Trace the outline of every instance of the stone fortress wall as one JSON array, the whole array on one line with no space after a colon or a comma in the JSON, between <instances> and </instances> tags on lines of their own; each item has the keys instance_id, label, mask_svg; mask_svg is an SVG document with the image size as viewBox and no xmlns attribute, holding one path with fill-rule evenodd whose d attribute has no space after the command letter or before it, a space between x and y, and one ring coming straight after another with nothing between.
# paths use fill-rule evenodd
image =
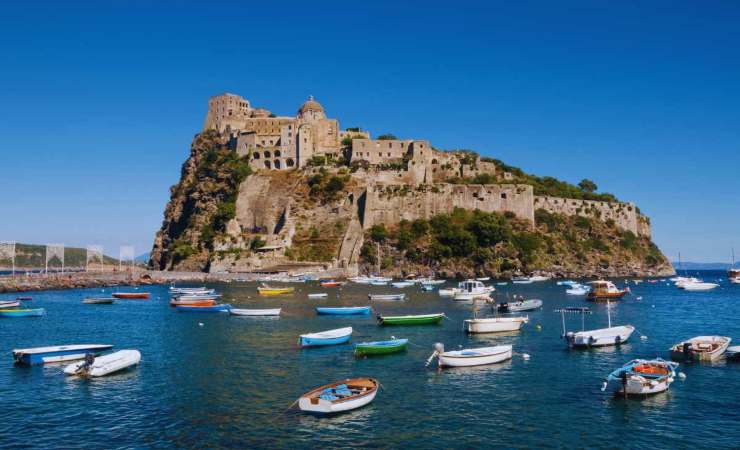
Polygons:
<instances>
[{"instance_id":1,"label":"stone fortress wall","mask_svg":"<svg viewBox=\"0 0 740 450\"><path fill-rule=\"evenodd\" d=\"M632 232L639 236L650 237L651 233L649 219L638 212L636 206L632 203L612 203L599 201L570 199L546 196L535 196L533 206L535 210L541 208L552 213L557 213L569 216L577 215L585 217L594 218L604 221L613 220L618 227Z\"/></svg>"}]
</instances>

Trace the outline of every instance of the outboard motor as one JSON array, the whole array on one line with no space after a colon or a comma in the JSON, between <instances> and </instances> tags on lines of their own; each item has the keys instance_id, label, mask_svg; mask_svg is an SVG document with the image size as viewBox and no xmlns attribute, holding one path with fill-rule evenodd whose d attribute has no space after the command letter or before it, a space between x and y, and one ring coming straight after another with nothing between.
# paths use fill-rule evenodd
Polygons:
<instances>
[{"instance_id":1,"label":"outboard motor","mask_svg":"<svg viewBox=\"0 0 740 450\"><path fill-rule=\"evenodd\" d=\"M691 351L691 343L689 342L684 342L682 347L683 355L686 360L688 360L692 358Z\"/></svg>"},{"instance_id":2,"label":"outboard motor","mask_svg":"<svg viewBox=\"0 0 740 450\"><path fill-rule=\"evenodd\" d=\"M426 362L425 367L428 367L429 365L435 357L444 352L444 345L441 343L435 343L433 347L434 349L433 353L430 356Z\"/></svg>"},{"instance_id":3,"label":"outboard motor","mask_svg":"<svg viewBox=\"0 0 740 450\"><path fill-rule=\"evenodd\" d=\"M564 336L565 339L571 347L574 343L574 335L575 333L571 331L568 331Z\"/></svg>"}]
</instances>

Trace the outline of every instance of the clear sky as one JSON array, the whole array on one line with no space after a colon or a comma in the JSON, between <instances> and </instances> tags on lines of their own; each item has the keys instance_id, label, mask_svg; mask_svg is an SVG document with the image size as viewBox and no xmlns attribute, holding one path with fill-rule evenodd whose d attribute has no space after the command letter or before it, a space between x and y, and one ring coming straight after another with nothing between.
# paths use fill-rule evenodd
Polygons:
<instances>
[{"instance_id":1,"label":"clear sky","mask_svg":"<svg viewBox=\"0 0 740 450\"><path fill-rule=\"evenodd\" d=\"M308 95L314 95L342 127L361 126L376 134L391 132L401 137L427 139L439 148L470 148L540 175L552 175L574 183L588 176L603 190L635 203L652 218L655 241L672 260L680 250L685 261L727 261L733 245L740 255L740 25L740 2L651 1L383 2L280 2L48 1L4 2L0 25L0 240L75 245L102 244L115 256L119 244L134 244L137 254L149 251L169 196L168 187L176 183L192 137L201 129L209 96L229 90L279 114L293 114Z\"/></svg>"}]
</instances>

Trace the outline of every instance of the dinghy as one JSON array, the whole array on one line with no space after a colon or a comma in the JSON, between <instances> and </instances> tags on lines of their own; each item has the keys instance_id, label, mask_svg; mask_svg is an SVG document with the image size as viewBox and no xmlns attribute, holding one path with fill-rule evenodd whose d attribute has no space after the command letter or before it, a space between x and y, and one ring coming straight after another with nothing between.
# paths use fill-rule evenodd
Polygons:
<instances>
[{"instance_id":1,"label":"dinghy","mask_svg":"<svg viewBox=\"0 0 740 450\"><path fill-rule=\"evenodd\" d=\"M404 288L412 286L415 284L413 281L402 281L398 282L392 282L391 285L396 288Z\"/></svg>"},{"instance_id":2,"label":"dinghy","mask_svg":"<svg viewBox=\"0 0 740 450\"><path fill-rule=\"evenodd\" d=\"M281 312L281 308L271 309L240 309L232 308L228 311L231 315L244 316L279 316Z\"/></svg>"},{"instance_id":3,"label":"dinghy","mask_svg":"<svg viewBox=\"0 0 740 450\"><path fill-rule=\"evenodd\" d=\"M12 309L17 307L21 305L19 301L3 301L1 302L0 303L0 309Z\"/></svg>"},{"instance_id":4,"label":"dinghy","mask_svg":"<svg viewBox=\"0 0 740 450\"><path fill-rule=\"evenodd\" d=\"M300 335L299 340L299 345L304 348L309 347L333 345L343 344L349 342L353 331L352 327L346 327L344 328L336 329L320 332Z\"/></svg>"},{"instance_id":5,"label":"dinghy","mask_svg":"<svg viewBox=\"0 0 740 450\"><path fill-rule=\"evenodd\" d=\"M15 300L22 301L31 301L33 298L30 296L19 296L15 298L17 299Z\"/></svg>"},{"instance_id":6,"label":"dinghy","mask_svg":"<svg viewBox=\"0 0 740 450\"><path fill-rule=\"evenodd\" d=\"M323 298L327 298L329 294L325 293L312 293L307 295L309 299Z\"/></svg>"},{"instance_id":7,"label":"dinghy","mask_svg":"<svg viewBox=\"0 0 740 450\"><path fill-rule=\"evenodd\" d=\"M541 308L543 303L542 300L536 299L532 299L528 300L519 300L504 302L499 304L497 308L501 312L517 312L533 310Z\"/></svg>"},{"instance_id":8,"label":"dinghy","mask_svg":"<svg viewBox=\"0 0 740 450\"><path fill-rule=\"evenodd\" d=\"M494 364L506 361L512 359L513 349L512 345L504 345L444 352L444 344L438 343L434 345L434 351L425 364L427 367L436 356L438 359L438 367L465 367Z\"/></svg>"},{"instance_id":9,"label":"dinghy","mask_svg":"<svg viewBox=\"0 0 740 450\"><path fill-rule=\"evenodd\" d=\"M345 283L333 280L324 280L326 281L321 281L320 284L323 287L338 287L343 285Z\"/></svg>"},{"instance_id":10,"label":"dinghy","mask_svg":"<svg viewBox=\"0 0 740 450\"><path fill-rule=\"evenodd\" d=\"M713 361L719 358L727 349L732 339L728 337L720 336L698 336L674 345L671 349L671 355L672 359L700 361Z\"/></svg>"},{"instance_id":11,"label":"dinghy","mask_svg":"<svg viewBox=\"0 0 740 450\"><path fill-rule=\"evenodd\" d=\"M726 354L726 359L736 360L740 359L740 346L731 346L726 349L725 355Z\"/></svg>"},{"instance_id":12,"label":"dinghy","mask_svg":"<svg viewBox=\"0 0 740 450\"><path fill-rule=\"evenodd\" d=\"M524 324L528 323L528 316L521 317L500 317L467 319L464 323L465 331L471 334L489 333L508 332L520 330Z\"/></svg>"},{"instance_id":13,"label":"dinghy","mask_svg":"<svg viewBox=\"0 0 740 450\"><path fill-rule=\"evenodd\" d=\"M44 308L37 308L35 309L4 309L0 310L0 317L8 318L25 317L37 317L42 316L46 313Z\"/></svg>"},{"instance_id":14,"label":"dinghy","mask_svg":"<svg viewBox=\"0 0 740 450\"><path fill-rule=\"evenodd\" d=\"M368 296L370 300L377 301L393 301L404 300L406 294L369 294Z\"/></svg>"},{"instance_id":15,"label":"dinghy","mask_svg":"<svg viewBox=\"0 0 740 450\"><path fill-rule=\"evenodd\" d=\"M315 307L317 314L322 315L365 315L370 314L371 306L359 306L357 307Z\"/></svg>"},{"instance_id":16,"label":"dinghy","mask_svg":"<svg viewBox=\"0 0 740 450\"><path fill-rule=\"evenodd\" d=\"M111 295L115 298L120 299L149 299L150 295L148 292L115 292Z\"/></svg>"},{"instance_id":17,"label":"dinghy","mask_svg":"<svg viewBox=\"0 0 740 450\"><path fill-rule=\"evenodd\" d=\"M211 299L197 300L192 300L174 299L169 302L170 306L211 306L215 305L215 300Z\"/></svg>"},{"instance_id":18,"label":"dinghy","mask_svg":"<svg viewBox=\"0 0 740 450\"><path fill-rule=\"evenodd\" d=\"M417 315L395 316L382 316L378 315L377 319L380 325L419 325L436 324L440 323L445 316L444 312L435 314Z\"/></svg>"},{"instance_id":19,"label":"dinghy","mask_svg":"<svg viewBox=\"0 0 740 450\"><path fill-rule=\"evenodd\" d=\"M176 310L179 312L209 313L224 312L228 313L231 308L230 304L219 304L217 305L204 306L182 305L176 306Z\"/></svg>"},{"instance_id":20,"label":"dinghy","mask_svg":"<svg viewBox=\"0 0 740 450\"><path fill-rule=\"evenodd\" d=\"M675 371L679 364L674 362L669 362L659 358L651 360L635 359L609 374L602 386L601 390L604 391L610 382L615 382L616 391L622 395L648 395L666 391L674 380L676 375Z\"/></svg>"},{"instance_id":21,"label":"dinghy","mask_svg":"<svg viewBox=\"0 0 740 450\"><path fill-rule=\"evenodd\" d=\"M82 303L85 304L113 304L116 299L117 298L111 297L90 297L83 299Z\"/></svg>"},{"instance_id":22,"label":"dinghy","mask_svg":"<svg viewBox=\"0 0 740 450\"><path fill-rule=\"evenodd\" d=\"M102 377L128 368L136 365L140 362L141 356L140 352L136 350L121 350L113 353L98 357L86 357L85 361L80 362L69 365L63 370L66 375L77 375L83 377Z\"/></svg>"},{"instance_id":23,"label":"dinghy","mask_svg":"<svg viewBox=\"0 0 740 450\"><path fill-rule=\"evenodd\" d=\"M186 294L177 294L172 296L173 299L178 300L215 300L223 296L221 294L211 293L197 294L190 293Z\"/></svg>"},{"instance_id":24,"label":"dinghy","mask_svg":"<svg viewBox=\"0 0 740 450\"><path fill-rule=\"evenodd\" d=\"M380 341L364 342L355 344L355 356L381 355L399 352L406 350L408 343L408 339L390 339L392 340Z\"/></svg>"},{"instance_id":25,"label":"dinghy","mask_svg":"<svg viewBox=\"0 0 740 450\"><path fill-rule=\"evenodd\" d=\"M278 295L289 294L294 292L294 287L272 287L264 285L257 288L259 294L264 295Z\"/></svg>"},{"instance_id":26,"label":"dinghy","mask_svg":"<svg viewBox=\"0 0 740 450\"><path fill-rule=\"evenodd\" d=\"M359 408L368 404L373 401L377 393L379 385L378 381L372 378L353 378L321 386L306 393L301 396L298 401L299 408L303 411L318 414L327 414L343 412Z\"/></svg>"},{"instance_id":27,"label":"dinghy","mask_svg":"<svg viewBox=\"0 0 740 450\"><path fill-rule=\"evenodd\" d=\"M20 349L15 349L12 351L14 359L17 364L32 365L37 365L83 359L87 353L98 354L109 349L113 348L113 345L101 344L79 344L75 345L52 346Z\"/></svg>"}]
</instances>

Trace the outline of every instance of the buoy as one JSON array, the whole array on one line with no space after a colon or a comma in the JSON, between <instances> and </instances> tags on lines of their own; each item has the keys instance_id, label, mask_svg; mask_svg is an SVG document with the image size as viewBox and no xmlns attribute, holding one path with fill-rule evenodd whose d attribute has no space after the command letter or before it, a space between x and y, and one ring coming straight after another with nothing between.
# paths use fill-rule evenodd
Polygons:
<instances>
[{"instance_id":1,"label":"buoy","mask_svg":"<svg viewBox=\"0 0 740 450\"><path fill-rule=\"evenodd\" d=\"M636 297L637 300L641 300L644 298L641 296Z\"/></svg>"},{"instance_id":2,"label":"buoy","mask_svg":"<svg viewBox=\"0 0 740 450\"><path fill-rule=\"evenodd\" d=\"M643 335L639 338L644 341L648 340L648 337L644 335Z\"/></svg>"},{"instance_id":3,"label":"buoy","mask_svg":"<svg viewBox=\"0 0 740 450\"><path fill-rule=\"evenodd\" d=\"M685 373L681 372L679 372L678 375L679 379L684 380L686 379L686 377Z\"/></svg>"},{"instance_id":4,"label":"buoy","mask_svg":"<svg viewBox=\"0 0 740 450\"><path fill-rule=\"evenodd\" d=\"M532 357L528 354L523 352L522 357L524 360L528 360Z\"/></svg>"},{"instance_id":5,"label":"buoy","mask_svg":"<svg viewBox=\"0 0 740 450\"><path fill-rule=\"evenodd\" d=\"M535 327L535 328L537 331L541 331L542 327L540 324L537 324Z\"/></svg>"},{"instance_id":6,"label":"buoy","mask_svg":"<svg viewBox=\"0 0 740 450\"><path fill-rule=\"evenodd\" d=\"M201 327L205 326L204 325L202 322L200 322L197 324Z\"/></svg>"}]
</instances>

